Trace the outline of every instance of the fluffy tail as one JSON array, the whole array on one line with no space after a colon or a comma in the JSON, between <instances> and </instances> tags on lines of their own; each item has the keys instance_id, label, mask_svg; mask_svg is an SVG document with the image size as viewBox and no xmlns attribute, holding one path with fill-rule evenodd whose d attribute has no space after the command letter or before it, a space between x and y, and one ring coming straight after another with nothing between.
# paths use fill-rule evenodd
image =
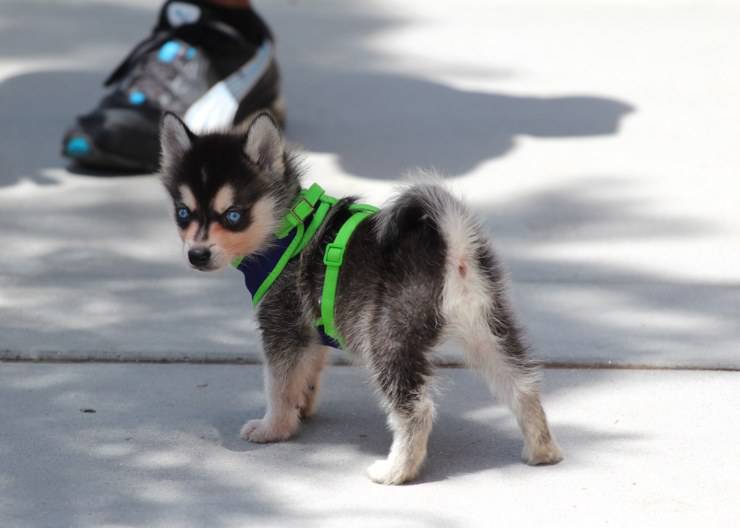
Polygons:
<instances>
[{"instance_id":1,"label":"fluffy tail","mask_svg":"<svg viewBox=\"0 0 740 528\"><path fill-rule=\"evenodd\" d=\"M379 240L383 246L394 246L404 234L413 231L419 232L419 225L426 227L417 237L426 237L430 243L433 238L443 241L445 257L444 292L441 310L448 322L464 333L472 325L478 325L481 318L488 319L494 310L495 301L502 287L503 278L483 230L475 216L464 204L439 183L424 183L411 186L397 196L392 204L379 213L376 226ZM419 245L425 245L421 239Z\"/></svg>"}]
</instances>

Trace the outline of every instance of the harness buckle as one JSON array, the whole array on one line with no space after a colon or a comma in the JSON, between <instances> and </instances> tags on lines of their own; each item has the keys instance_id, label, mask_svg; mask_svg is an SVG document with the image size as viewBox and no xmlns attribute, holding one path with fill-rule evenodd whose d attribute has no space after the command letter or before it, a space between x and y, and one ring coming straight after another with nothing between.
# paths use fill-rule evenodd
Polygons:
<instances>
[{"instance_id":1,"label":"harness buckle","mask_svg":"<svg viewBox=\"0 0 740 528\"><path fill-rule=\"evenodd\" d=\"M291 223L295 221L295 225L303 223L306 218L313 212L314 208L306 199L302 197L290 210L289 213L291 219Z\"/></svg>"},{"instance_id":2,"label":"harness buckle","mask_svg":"<svg viewBox=\"0 0 740 528\"><path fill-rule=\"evenodd\" d=\"M345 249L343 245L332 243L327 245L324 255L323 261L326 266L340 267L343 262L343 258Z\"/></svg>"}]
</instances>

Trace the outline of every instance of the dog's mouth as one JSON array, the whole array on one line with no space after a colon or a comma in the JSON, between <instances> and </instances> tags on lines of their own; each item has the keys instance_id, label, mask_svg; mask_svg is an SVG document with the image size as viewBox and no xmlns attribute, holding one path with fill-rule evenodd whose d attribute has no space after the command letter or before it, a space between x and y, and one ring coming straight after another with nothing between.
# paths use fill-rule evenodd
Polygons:
<instances>
[{"instance_id":1,"label":"dog's mouth","mask_svg":"<svg viewBox=\"0 0 740 528\"><path fill-rule=\"evenodd\" d=\"M216 271L222 267L214 264L199 265L195 265L191 264L191 268L198 271L205 272L209 272Z\"/></svg>"},{"instance_id":2,"label":"dog's mouth","mask_svg":"<svg viewBox=\"0 0 740 528\"><path fill-rule=\"evenodd\" d=\"M196 263L190 262L190 265L192 269L203 272L210 272L217 271L223 268L225 263L222 258L215 258L215 257L207 262L200 262Z\"/></svg>"}]
</instances>

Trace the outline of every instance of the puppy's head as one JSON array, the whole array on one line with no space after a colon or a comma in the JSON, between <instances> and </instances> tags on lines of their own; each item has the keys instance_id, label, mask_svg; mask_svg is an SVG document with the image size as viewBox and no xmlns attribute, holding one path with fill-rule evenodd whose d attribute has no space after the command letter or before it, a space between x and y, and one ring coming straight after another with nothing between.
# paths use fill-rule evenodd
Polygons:
<instances>
[{"instance_id":1,"label":"puppy's head","mask_svg":"<svg viewBox=\"0 0 740 528\"><path fill-rule=\"evenodd\" d=\"M284 181L285 165L284 149L279 131L273 119L266 113L259 114L252 122L246 133L211 133L197 136L174 114L166 113L161 124L161 178L173 200L175 221L184 245L184 251L192 267L205 272L220 269L236 257L246 256L257 251L268 242L278 223L279 213L276 202L275 182Z\"/></svg>"}]
</instances>

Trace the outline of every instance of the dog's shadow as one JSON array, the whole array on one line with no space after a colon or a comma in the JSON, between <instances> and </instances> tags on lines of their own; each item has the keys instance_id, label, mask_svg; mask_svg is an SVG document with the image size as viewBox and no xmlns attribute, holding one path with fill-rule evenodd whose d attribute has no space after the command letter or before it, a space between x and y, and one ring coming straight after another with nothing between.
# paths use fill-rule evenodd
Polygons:
<instances>
[{"instance_id":1,"label":"dog's shadow","mask_svg":"<svg viewBox=\"0 0 740 528\"><path fill-rule=\"evenodd\" d=\"M513 416L504 406L495 401L481 381L474 378L471 372L456 370L441 373L442 389L436 400L438 413L429 441L427 461L419 477L411 485L445 480L453 477L524 464L521 458L523 441ZM329 377L340 373L339 379L325 383L322 402L316 415L304 421L298 433L285 444L255 444L239 438L239 430L246 419L261 417L264 408L261 402L250 403L243 413L228 412L217 417L213 425L219 432L221 446L229 451L248 452L273 449L280 445L280 457L298 465L318 464L315 459L307 460L307 454L325 453L321 460L331 460L331 450L341 449L344 454L348 450L373 457L366 464L386 457L392 441L392 435L387 429L385 416L378 405L368 384L352 383L353 391L351 397L347 397L346 378L357 376L342 371L351 369L334 368ZM587 429L581 426L554 421L552 425L566 456L565 465L580 459L574 445L589 446L604 442L630 440L626 436ZM533 471L549 469L532 467ZM547 409L547 395L544 404Z\"/></svg>"}]
</instances>

